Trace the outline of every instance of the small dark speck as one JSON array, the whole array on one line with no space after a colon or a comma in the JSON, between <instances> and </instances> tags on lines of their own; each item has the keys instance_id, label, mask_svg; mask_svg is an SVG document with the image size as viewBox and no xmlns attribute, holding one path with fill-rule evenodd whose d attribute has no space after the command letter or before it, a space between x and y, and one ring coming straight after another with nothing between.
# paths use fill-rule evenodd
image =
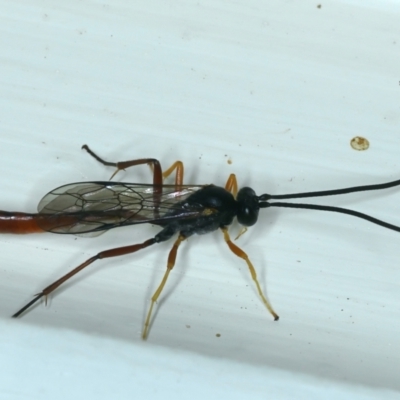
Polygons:
<instances>
[{"instance_id":1,"label":"small dark speck","mask_svg":"<svg viewBox=\"0 0 400 400\"><path fill-rule=\"evenodd\" d=\"M190 325L186 325L186 328L189 329L192 327Z\"/></svg>"},{"instance_id":2,"label":"small dark speck","mask_svg":"<svg viewBox=\"0 0 400 400\"><path fill-rule=\"evenodd\" d=\"M217 337L219 338L220 336L221 338L221 334L219 333L217 333L216 336Z\"/></svg>"},{"instance_id":3,"label":"small dark speck","mask_svg":"<svg viewBox=\"0 0 400 400\"><path fill-rule=\"evenodd\" d=\"M351 147L355 150L362 151L367 150L369 147L369 142L366 138L358 136L357 136L353 138L352 138L350 142Z\"/></svg>"},{"instance_id":4,"label":"small dark speck","mask_svg":"<svg viewBox=\"0 0 400 400\"><path fill-rule=\"evenodd\" d=\"M318 4L317 7L319 9L321 9L322 5L320 4Z\"/></svg>"}]
</instances>

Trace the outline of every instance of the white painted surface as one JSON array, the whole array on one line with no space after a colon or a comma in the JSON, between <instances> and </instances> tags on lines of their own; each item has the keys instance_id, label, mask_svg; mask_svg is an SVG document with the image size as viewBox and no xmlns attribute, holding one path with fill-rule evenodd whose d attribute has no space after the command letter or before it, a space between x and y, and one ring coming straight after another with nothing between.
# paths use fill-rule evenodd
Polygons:
<instances>
[{"instance_id":1,"label":"white painted surface","mask_svg":"<svg viewBox=\"0 0 400 400\"><path fill-rule=\"evenodd\" d=\"M56 186L76 181L108 179L111 173L78 149L86 142L108 160L123 160L145 156L158 157L166 167L178 158L186 163L186 182L224 184L229 173L236 173L240 184L252 186L259 194L329 189L392 180L399 177L400 69L400 7L394 2L331 2L319 8L315 2L218 2L157 2L132 5L128 2L98 3L69 2L61 7L45 1L3 3L1 17L0 105L1 209L33 212L41 197ZM400 276L398 234L353 218L308 211L264 210L258 224L237 241L249 254L281 320L274 324L257 296L245 265L228 251L219 233L191 239L183 245L146 343L139 338L149 300L163 274L170 242L131 256L100 262L56 292L47 308L42 303L17 322L8 317L44 287L93 254L104 249L139 242L154 235L158 229L150 226L117 230L93 239L45 234L36 236L0 235L2 261L0 270L1 360L0 388L4 398L106 398L118 392L119 397L192 397L311 398L397 398L399 387ZM400 225L398 210L399 191L394 189L385 192L328 199L323 202L356 209ZM145 168L119 174L118 180L149 182ZM365 136L372 145L366 152L356 152L348 145L353 136Z\"/></svg>"}]
</instances>

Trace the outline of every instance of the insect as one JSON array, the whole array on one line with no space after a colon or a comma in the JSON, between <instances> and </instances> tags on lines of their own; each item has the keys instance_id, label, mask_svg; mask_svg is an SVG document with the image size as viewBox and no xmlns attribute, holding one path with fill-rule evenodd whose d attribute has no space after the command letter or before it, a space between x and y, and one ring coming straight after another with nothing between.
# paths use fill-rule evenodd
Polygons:
<instances>
[{"instance_id":1,"label":"insect","mask_svg":"<svg viewBox=\"0 0 400 400\"><path fill-rule=\"evenodd\" d=\"M339 195L356 192L386 189L400 185L400 180L379 184L352 187L341 189L279 195L264 194L257 196L254 190L246 186L239 190L235 174L231 174L224 187L212 185L183 185L184 170L182 162L177 161L163 173L159 160L147 158L121 162L108 162L102 159L85 144L82 148L103 165L117 168L111 178L118 172L134 166L148 164L153 172L153 184L124 183L111 181L83 182L66 185L53 190L42 198L38 206L38 213L32 214L0 211L0 233L29 233L46 231L61 234L73 234L95 236L113 228L148 223L160 226L161 230L153 237L141 243L105 250L90 258L45 288L23 307L12 316L19 317L40 299L49 295L61 285L93 262L105 258L120 256L133 253L177 236L168 255L166 271L157 289L153 294L142 332L142 338L146 340L151 325L153 308L163 290L169 275L175 264L178 249L182 242L194 234L204 234L220 229L225 241L231 251L246 262L260 298L275 320L279 319L263 292L254 267L246 253L232 242L228 230L235 218L244 227L239 236L248 228L257 222L260 209L274 207L308 209L341 213L358 217L400 233L400 227L393 225L359 212L343 208L331 206L275 201L270 200L281 200ZM163 184L163 180L174 173L176 182L171 185Z\"/></svg>"}]
</instances>

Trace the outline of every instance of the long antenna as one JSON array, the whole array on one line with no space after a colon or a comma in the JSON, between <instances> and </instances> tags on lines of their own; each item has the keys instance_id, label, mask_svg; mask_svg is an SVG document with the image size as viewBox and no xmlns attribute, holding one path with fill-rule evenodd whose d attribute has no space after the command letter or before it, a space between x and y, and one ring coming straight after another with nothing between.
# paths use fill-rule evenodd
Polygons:
<instances>
[{"instance_id":1,"label":"long antenna","mask_svg":"<svg viewBox=\"0 0 400 400\"><path fill-rule=\"evenodd\" d=\"M277 202L269 203L265 202L260 204L260 208L279 207L287 208L304 209L309 209L323 211L335 212L354 216L368 221L394 231L400 232L400 227L383 221L363 213L348 209L339 207L319 205L307 204L292 203L282 202Z\"/></svg>"},{"instance_id":2,"label":"long antenna","mask_svg":"<svg viewBox=\"0 0 400 400\"><path fill-rule=\"evenodd\" d=\"M344 194L356 192L378 190L385 189L393 187L400 185L400 180L396 180L391 182L380 184L368 185L358 186L340 189L332 190L321 191L298 193L292 194L278 195L274 195L264 194L259 197L259 201L267 201L273 199L292 199L297 198L318 197Z\"/></svg>"},{"instance_id":3,"label":"long antenna","mask_svg":"<svg viewBox=\"0 0 400 400\"><path fill-rule=\"evenodd\" d=\"M269 200L274 199L291 199L300 198L319 197L335 195L339 195L357 192L365 191L380 190L398 186L400 185L400 179L398 180L380 184L357 186L340 189L289 194L281 195L274 195L264 194L258 197L260 208L279 207L283 208L308 209L341 213L357 217L368 221L394 231L400 232L400 227L383 221L366 214L356 211L339 207L319 205L281 202L268 203Z\"/></svg>"}]
</instances>

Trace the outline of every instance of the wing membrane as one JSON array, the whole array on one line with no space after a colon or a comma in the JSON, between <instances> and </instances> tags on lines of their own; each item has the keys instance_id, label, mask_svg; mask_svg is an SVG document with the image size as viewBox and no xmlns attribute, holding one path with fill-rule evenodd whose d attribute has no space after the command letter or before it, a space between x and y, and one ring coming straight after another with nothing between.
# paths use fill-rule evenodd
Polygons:
<instances>
[{"instance_id":1,"label":"wing membrane","mask_svg":"<svg viewBox=\"0 0 400 400\"><path fill-rule=\"evenodd\" d=\"M116 227L142 223L153 223L162 225L172 219L190 218L200 214L204 209L200 205L196 206L186 204L185 200L203 186L182 185L178 191L174 185L164 185L160 186L129 183L109 182L82 182L62 186L52 191L43 197L38 206L38 212L42 215L48 215L48 218L43 218L38 222L44 230L56 233L73 234L85 234L90 233L99 234L103 231Z\"/></svg>"}]
</instances>

